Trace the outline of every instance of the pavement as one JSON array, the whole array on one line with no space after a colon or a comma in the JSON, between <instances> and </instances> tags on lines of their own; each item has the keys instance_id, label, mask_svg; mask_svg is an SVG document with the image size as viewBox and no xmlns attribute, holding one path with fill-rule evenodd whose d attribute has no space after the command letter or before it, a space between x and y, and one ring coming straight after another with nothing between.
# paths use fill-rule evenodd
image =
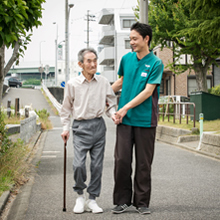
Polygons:
<instances>
[{"instance_id":1,"label":"pavement","mask_svg":"<svg viewBox=\"0 0 220 220\"><path fill-rule=\"evenodd\" d=\"M68 142L67 149L67 181L66 188L67 190L66 203L67 212L63 212L63 143L60 134L62 130L59 116L50 116L53 125L53 129L36 134L34 138L37 141L32 141L32 147L35 155L32 161L33 166L28 183L21 187L14 201L10 200L10 192L6 192L0 199L0 207L9 206L7 213L3 219L11 220L60 219L118 219L122 220L133 219L177 220L186 219L219 219L220 213L220 194L219 181L220 183L219 169L220 161L215 159L198 154L195 150L198 145L198 141L179 145L175 144L176 146L156 141L155 156L152 169L152 184L151 215L143 216L137 213L133 206L125 213L119 215L111 213L112 203L114 155L115 131L115 126L109 118L105 117L107 129L106 145L102 183L102 191L100 196L97 200L98 204L104 209L104 214L94 214L87 212L80 214L74 214L72 210L75 202L76 196L72 189L73 181L72 161L73 157L72 136ZM88 181L89 179L89 157L87 163Z\"/></svg>"}]
</instances>

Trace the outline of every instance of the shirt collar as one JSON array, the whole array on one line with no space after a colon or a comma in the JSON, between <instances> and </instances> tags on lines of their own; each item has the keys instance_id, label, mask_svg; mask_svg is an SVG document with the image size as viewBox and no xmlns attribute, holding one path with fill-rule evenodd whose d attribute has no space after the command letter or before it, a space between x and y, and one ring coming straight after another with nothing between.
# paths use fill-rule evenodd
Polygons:
<instances>
[{"instance_id":1,"label":"shirt collar","mask_svg":"<svg viewBox=\"0 0 220 220\"><path fill-rule=\"evenodd\" d=\"M80 81L81 85L84 81L88 81L82 73L81 71L79 78L80 78ZM96 74L94 74L94 76L91 81L95 80L98 81L98 78Z\"/></svg>"}]
</instances>

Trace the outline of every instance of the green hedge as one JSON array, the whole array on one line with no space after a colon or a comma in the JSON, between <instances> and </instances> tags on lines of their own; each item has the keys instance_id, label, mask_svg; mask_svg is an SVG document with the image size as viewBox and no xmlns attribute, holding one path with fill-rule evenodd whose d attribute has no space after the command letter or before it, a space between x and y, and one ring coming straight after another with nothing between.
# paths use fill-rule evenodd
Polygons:
<instances>
[{"instance_id":1,"label":"green hedge","mask_svg":"<svg viewBox=\"0 0 220 220\"><path fill-rule=\"evenodd\" d=\"M41 80L35 79L28 79L24 81L23 84L24 85L41 85Z\"/></svg>"}]
</instances>

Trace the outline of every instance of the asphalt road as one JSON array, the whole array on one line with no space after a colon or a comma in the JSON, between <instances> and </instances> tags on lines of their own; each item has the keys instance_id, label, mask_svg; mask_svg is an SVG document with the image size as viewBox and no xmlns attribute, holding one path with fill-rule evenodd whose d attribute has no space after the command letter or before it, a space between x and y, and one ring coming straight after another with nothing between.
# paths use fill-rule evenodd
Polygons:
<instances>
[{"instance_id":1,"label":"asphalt road","mask_svg":"<svg viewBox=\"0 0 220 220\"><path fill-rule=\"evenodd\" d=\"M120 214L112 214L110 209L114 207L112 203L113 179L113 173L115 133L115 126L109 118L105 117L107 128L107 141L105 153L104 166L102 182L102 191L100 196L97 200L98 204L104 209L104 214L94 214L86 212L82 214L74 214L72 210L75 202L76 196L72 189L73 183L72 161L73 157L72 138L70 138L67 148L68 153L67 164L67 212L63 212L63 143L60 136L62 130L59 116L51 116L50 118L53 124L53 129L43 133L40 138L36 146L36 154L33 162L34 168L32 172L32 177L26 185L22 187L20 191L12 205L7 220L35 220L84 219L114 219L118 220L137 219L170 220L207 220L211 219L216 220L220 219L220 161L173 146L156 141L155 155L152 170L152 194L150 207L152 214L143 216L138 214L134 208L130 208L126 213ZM89 179L89 167L87 167L88 175L88 183ZM88 161L89 166L89 156Z\"/></svg>"},{"instance_id":2,"label":"asphalt road","mask_svg":"<svg viewBox=\"0 0 220 220\"><path fill-rule=\"evenodd\" d=\"M2 100L2 104L6 109L8 100L9 98L11 101L11 106L15 106L15 99L18 98L19 98L19 102L20 108L24 108L26 104L27 105L31 105L33 109L34 111L34 109L38 110L47 109L51 116L55 115L54 114L50 107L48 103L45 99L40 89L33 89L17 88L13 88L11 87L8 93L8 94L5 95Z\"/></svg>"}]
</instances>

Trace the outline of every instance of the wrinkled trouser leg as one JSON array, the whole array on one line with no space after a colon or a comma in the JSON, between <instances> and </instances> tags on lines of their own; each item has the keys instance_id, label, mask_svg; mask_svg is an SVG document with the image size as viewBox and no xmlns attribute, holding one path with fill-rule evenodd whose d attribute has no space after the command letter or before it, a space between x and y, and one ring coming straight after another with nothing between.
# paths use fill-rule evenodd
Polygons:
<instances>
[{"instance_id":1,"label":"wrinkled trouser leg","mask_svg":"<svg viewBox=\"0 0 220 220\"><path fill-rule=\"evenodd\" d=\"M127 204L131 204L133 191L132 188L132 181L131 177L132 173L132 162L133 144L135 147L135 154L136 164L134 182L134 193L133 202L134 206L139 207L144 206L148 207L149 206L151 190L151 166L153 158L154 152L155 132L156 128L147 128L128 126L124 124L117 126L117 133L115 151L115 164L114 173L115 183L113 197L113 201L115 205Z\"/></svg>"},{"instance_id":2,"label":"wrinkled trouser leg","mask_svg":"<svg viewBox=\"0 0 220 220\"><path fill-rule=\"evenodd\" d=\"M88 186L85 183L87 178L86 169L86 157L88 152L90 152L91 162L90 168L91 174L91 178L89 186L87 192L94 197L99 196L101 188L101 180L103 164L104 153L105 143L105 136L106 130L105 123L102 117L89 120L77 121L73 121L73 133L74 155L73 164L74 176L75 184L73 188L78 194L82 194L84 189Z\"/></svg>"},{"instance_id":3,"label":"wrinkled trouser leg","mask_svg":"<svg viewBox=\"0 0 220 220\"><path fill-rule=\"evenodd\" d=\"M115 156L114 178L115 182L113 196L113 201L114 205L131 204L132 194L132 178L131 180L132 169L131 165L132 161L133 141L132 128L133 127L121 124L117 126L116 144L114 158Z\"/></svg>"}]
</instances>

